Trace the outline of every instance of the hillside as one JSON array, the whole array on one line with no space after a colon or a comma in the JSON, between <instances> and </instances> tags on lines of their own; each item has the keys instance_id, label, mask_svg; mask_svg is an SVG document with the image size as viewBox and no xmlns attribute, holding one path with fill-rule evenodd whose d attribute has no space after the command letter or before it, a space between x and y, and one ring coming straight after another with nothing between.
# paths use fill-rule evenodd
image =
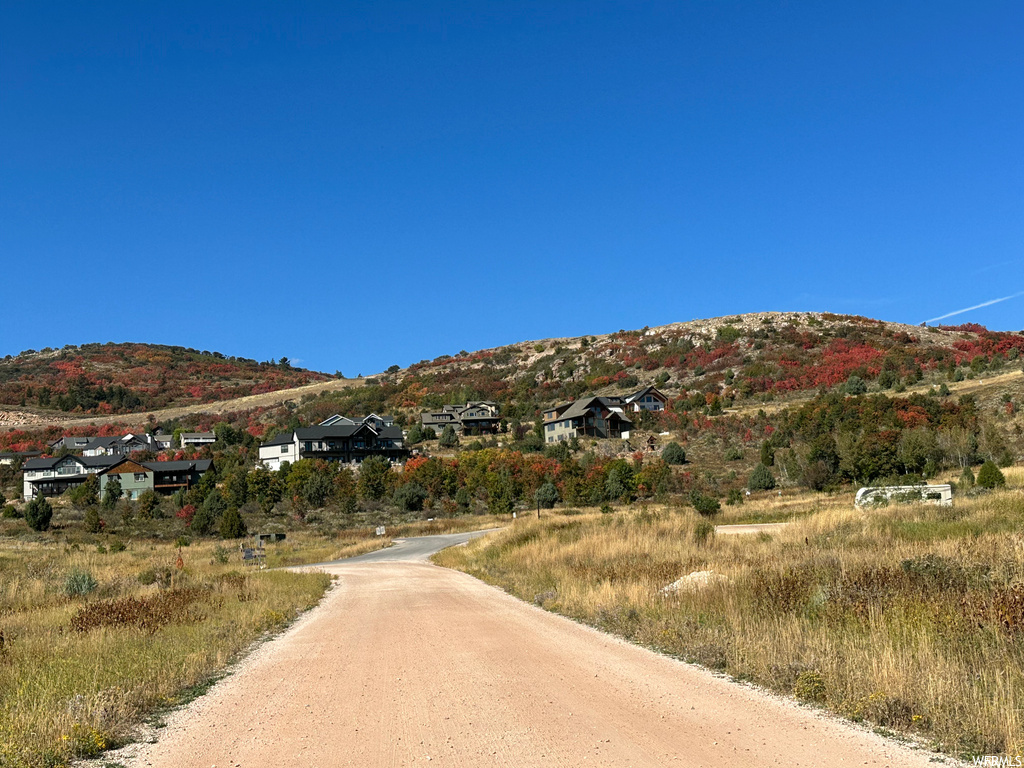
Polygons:
<instances>
[{"instance_id":1,"label":"hillside","mask_svg":"<svg viewBox=\"0 0 1024 768\"><path fill-rule=\"evenodd\" d=\"M325 374L294 368L284 358L280 363L263 362L181 347L135 343L107 343L28 351L0 360L0 404L51 412L82 414L122 414L144 412L171 407L210 403L297 387L334 378Z\"/></svg>"},{"instance_id":2,"label":"hillside","mask_svg":"<svg viewBox=\"0 0 1024 768\"><path fill-rule=\"evenodd\" d=\"M898 393L949 381L949 385L1004 371L1019 370L1018 360L1024 349L1024 334L988 331L980 326L918 327L830 313L757 313L575 338L552 338L426 360L402 370L393 369L375 379L381 386L331 396L313 407L310 417L348 406L397 413L475 399L499 401L508 417L532 420L543 406L589 394L620 394L647 384L657 384L681 410L709 409L712 414L728 409L801 401L823 389L837 388L856 376L871 390Z\"/></svg>"}]
</instances>

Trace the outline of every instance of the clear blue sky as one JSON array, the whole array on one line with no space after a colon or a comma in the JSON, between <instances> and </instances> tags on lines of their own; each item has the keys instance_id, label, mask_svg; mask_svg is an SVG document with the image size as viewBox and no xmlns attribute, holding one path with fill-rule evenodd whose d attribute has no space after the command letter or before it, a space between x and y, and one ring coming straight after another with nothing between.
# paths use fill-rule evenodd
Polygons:
<instances>
[{"instance_id":1,"label":"clear blue sky","mask_svg":"<svg viewBox=\"0 0 1024 768\"><path fill-rule=\"evenodd\" d=\"M1024 290L1024 4L1020 3L546 2L128 3L0 4L0 354L71 343L126 340L176 344L260 359L288 357L307 367L353 375L450 353L541 337L586 334L758 310L826 310L915 323ZM947 319L1015 330L1024 328L1024 295Z\"/></svg>"}]
</instances>

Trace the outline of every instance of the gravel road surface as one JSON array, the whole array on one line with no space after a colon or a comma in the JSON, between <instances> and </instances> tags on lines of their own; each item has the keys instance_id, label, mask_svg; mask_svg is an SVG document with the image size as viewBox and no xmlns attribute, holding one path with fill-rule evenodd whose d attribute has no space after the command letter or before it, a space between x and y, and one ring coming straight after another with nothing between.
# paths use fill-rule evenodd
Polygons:
<instances>
[{"instance_id":1,"label":"gravel road surface","mask_svg":"<svg viewBox=\"0 0 1024 768\"><path fill-rule=\"evenodd\" d=\"M362 557L321 567L339 578L323 602L280 637L260 647L235 672L189 706L172 715L154 743L138 745L114 757L133 766L184 768L355 766L370 768L417 765L538 767L773 766L930 766L929 756L813 711L629 644L534 607L466 575L422 562L424 552L453 537L431 537L428 543L406 540L378 554L412 558L411 562Z\"/></svg>"}]
</instances>

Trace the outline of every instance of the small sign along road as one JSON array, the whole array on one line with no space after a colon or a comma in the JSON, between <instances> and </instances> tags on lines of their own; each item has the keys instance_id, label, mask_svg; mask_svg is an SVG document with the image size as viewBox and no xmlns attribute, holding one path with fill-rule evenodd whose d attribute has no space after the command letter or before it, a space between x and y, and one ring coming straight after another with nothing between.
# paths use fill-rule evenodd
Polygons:
<instances>
[{"instance_id":1,"label":"small sign along road","mask_svg":"<svg viewBox=\"0 0 1024 768\"><path fill-rule=\"evenodd\" d=\"M129 764L164 768L357 766L550 767L608 766L642 768L673 766L930 766L929 755L886 740L874 734L618 640L522 602L471 577L424 562L429 553L469 538L463 534L402 540L390 549L319 567L337 575L339 583L318 606L283 635L260 648L232 675L171 719L155 744L134 746Z\"/></svg>"}]
</instances>

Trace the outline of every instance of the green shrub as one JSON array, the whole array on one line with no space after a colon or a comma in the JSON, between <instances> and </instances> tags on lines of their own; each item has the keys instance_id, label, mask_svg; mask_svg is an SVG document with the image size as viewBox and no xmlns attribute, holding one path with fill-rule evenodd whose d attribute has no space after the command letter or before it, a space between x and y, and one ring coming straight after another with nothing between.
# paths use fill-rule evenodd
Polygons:
<instances>
[{"instance_id":1,"label":"green shrub","mask_svg":"<svg viewBox=\"0 0 1024 768\"><path fill-rule=\"evenodd\" d=\"M24 509L24 517L31 529L38 531L45 531L49 529L53 512L52 507L44 496L37 496L26 505Z\"/></svg>"},{"instance_id":2,"label":"green shrub","mask_svg":"<svg viewBox=\"0 0 1024 768\"><path fill-rule=\"evenodd\" d=\"M717 499L694 489L690 495L690 503L699 514L706 517L714 516L720 512L721 506Z\"/></svg>"},{"instance_id":3,"label":"green shrub","mask_svg":"<svg viewBox=\"0 0 1024 768\"><path fill-rule=\"evenodd\" d=\"M96 589L98 584L94 577L87 571L74 569L66 576L63 587L64 594L69 597L82 597L90 593Z\"/></svg>"},{"instance_id":4,"label":"green shrub","mask_svg":"<svg viewBox=\"0 0 1024 768\"><path fill-rule=\"evenodd\" d=\"M122 489L120 481L116 475L110 475L105 486L102 503L105 508L109 509L113 509L122 495Z\"/></svg>"},{"instance_id":5,"label":"green shrub","mask_svg":"<svg viewBox=\"0 0 1024 768\"><path fill-rule=\"evenodd\" d=\"M769 468L762 464L758 464L752 472L748 481L748 487L750 491L767 490L773 490L776 486L776 481Z\"/></svg>"},{"instance_id":6,"label":"green shrub","mask_svg":"<svg viewBox=\"0 0 1024 768\"><path fill-rule=\"evenodd\" d=\"M867 386L863 379L856 375L851 375L848 379L843 388L845 393L851 395L861 395L867 393Z\"/></svg>"},{"instance_id":7,"label":"green shrub","mask_svg":"<svg viewBox=\"0 0 1024 768\"><path fill-rule=\"evenodd\" d=\"M449 424L444 427L439 439L439 446L445 448L451 448L459 445L459 438L453 426Z\"/></svg>"},{"instance_id":8,"label":"green shrub","mask_svg":"<svg viewBox=\"0 0 1024 768\"><path fill-rule=\"evenodd\" d=\"M541 485L535 493L535 501L541 507L547 509L552 509L559 500L559 494L557 488L553 483L549 481Z\"/></svg>"},{"instance_id":9,"label":"green shrub","mask_svg":"<svg viewBox=\"0 0 1024 768\"><path fill-rule=\"evenodd\" d=\"M686 454L684 449L676 442L669 442L662 451L662 458L665 463L672 465L678 465L685 464L686 460Z\"/></svg>"},{"instance_id":10,"label":"green shrub","mask_svg":"<svg viewBox=\"0 0 1024 768\"><path fill-rule=\"evenodd\" d=\"M738 489L734 488L729 491L726 501L726 504L731 506L736 505L742 505L744 502L744 498L743 493Z\"/></svg>"},{"instance_id":11,"label":"green shrub","mask_svg":"<svg viewBox=\"0 0 1024 768\"><path fill-rule=\"evenodd\" d=\"M0 516L10 519L17 518L21 517L21 513L13 504L8 504L3 507L2 512L0 512Z\"/></svg>"},{"instance_id":12,"label":"green shrub","mask_svg":"<svg viewBox=\"0 0 1024 768\"><path fill-rule=\"evenodd\" d=\"M699 546L704 546L708 544L713 540L715 533L715 525L707 520L701 519L694 528L693 537L694 542Z\"/></svg>"},{"instance_id":13,"label":"green shrub","mask_svg":"<svg viewBox=\"0 0 1024 768\"><path fill-rule=\"evenodd\" d=\"M600 510L601 514L610 514L614 512L614 510L610 504L606 503L601 505Z\"/></svg>"},{"instance_id":14,"label":"green shrub","mask_svg":"<svg viewBox=\"0 0 1024 768\"><path fill-rule=\"evenodd\" d=\"M393 499L396 505L405 511L417 511L421 510L428 495L427 490L418 483L414 481L405 484L398 488L393 495Z\"/></svg>"},{"instance_id":15,"label":"green shrub","mask_svg":"<svg viewBox=\"0 0 1024 768\"><path fill-rule=\"evenodd\" d=\"M983 464L978 473L977 480L977 484L979 487L991 489L1005 486L1006 481L1003 473L993 461L989 460Z\"/></svg>"},{"instance_id":16,"label":"green shrub","mask_svg":"<svg viewBox=\"0 0 1024 768\"><path fill-rule=\"evenodd\" d=\"M957 483L957 490L966 490L972 488L975 484L976 480L973 472L970 467L965 467Z\"/></svg>"},{"instance_id":17,"label":"green shrub","mask_svg":"<svg viewBox=\"0 0 1024 768\"><path fill-rule=\"evenodd\" d=\"M219 528L221 537L225 539L236 539L244 537L247 532L247 528L237 508L231 507L222 515Z\"/></svg>"},{"instance_id":18,"label":"green shrub","mask_svg":"<svg viewBox=\"0 0 1024 768\"><path fill-rule=\"evenodd\" d=\"M95 506L90 506L86 511L84 517L84 526L87 532L92 533L98 533L102 530L103 522L100 517L98 508Z\"/></svg>"},{"instance_id":19,"label":"green shrub","mask_svg":"<svg viewBox=\"0 0 1024 768\"><path fill-rule=\"evenodd\" d=\"M740 449L735 447L732 447L725 451L724 456L725 461L738 461L743 459L743 453Z\"/></svg>"}]
</instances>

